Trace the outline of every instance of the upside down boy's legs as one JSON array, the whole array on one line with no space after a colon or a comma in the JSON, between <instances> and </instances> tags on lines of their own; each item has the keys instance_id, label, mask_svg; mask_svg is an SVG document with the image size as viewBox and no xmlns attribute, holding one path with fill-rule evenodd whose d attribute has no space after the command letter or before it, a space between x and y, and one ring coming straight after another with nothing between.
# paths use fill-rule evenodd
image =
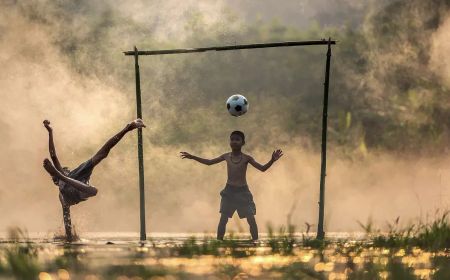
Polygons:
<instances>
[{"instance_id":1,"label":"upside down boy's legs","mask_svg":"<svg viewBox=\"0 0 450 280\"><path fill-rule=\"evenodd\" d=\"M217 239L219 240L223 240L225 233L226 229L226 225L228 221L228 216L224 214L221 214L221 216L218 227L217 234Z\"/></svg>"},{"instance_id":2,"label":"upside down boy's legs","mask_svg":"<svg viewBox=\"0 0 450 280\"><path fill-rule=\"evenodd\" d=\"M94 156L93 155L92 161L94 165L95 166L101 162L101 161L107 157L111 149L120 142L123 137L129 132L135 129L145 127L145 126L141 119L137 119L132 122L126 125L126 127L124 128L119 132L107 141Z\"/></svg>"},{"instance_id":3,"label":"upside down boy's legs","mask_svg":"<svg viewBox=\"0 0 450 280\"><path fill-rule=\"evenodd\" d=\"M258 229L255 218L253 215L247 217L247 221L250 227L250 231L252 238L254 241L258 240Z\"/></svg>"}]
</instances>

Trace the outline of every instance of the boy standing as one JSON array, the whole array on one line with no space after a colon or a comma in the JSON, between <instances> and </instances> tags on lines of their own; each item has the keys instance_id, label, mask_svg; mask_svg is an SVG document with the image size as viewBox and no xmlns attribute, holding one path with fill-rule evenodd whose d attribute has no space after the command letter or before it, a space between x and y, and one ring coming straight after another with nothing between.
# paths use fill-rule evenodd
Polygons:
<instances>
[{"instance_id":1,"label":"boy standing","mask_svg":"<svg viewBox=\"0 0 450 280\"><path fill-rule=\"evenodd\" d=\"M218 227L217 234L217 239L223 240L228 220L237 211L240 219L246 218L250 227L250 231L253 241L258 240L258 231L255 218L256 208L252 195L247 184L246 177L247 165L250 164L257 169L263 172L270 168L274 162L278 160L283 155L280 149L273 152L272 157L269 162L263 165L255 161L253 157L242 152L241 149L245 142L245 136L243 132L239 131L233 131L230 136L230 146L232 150L230 153L226 153L214 159L206 159L195 156L185 152L181 152L181 158L192 159L204 164L209 165L216 164L226 160L228 178L225 188L220 192L221 198L220 210L221 216Z\"/></svg>"}]
</instances>

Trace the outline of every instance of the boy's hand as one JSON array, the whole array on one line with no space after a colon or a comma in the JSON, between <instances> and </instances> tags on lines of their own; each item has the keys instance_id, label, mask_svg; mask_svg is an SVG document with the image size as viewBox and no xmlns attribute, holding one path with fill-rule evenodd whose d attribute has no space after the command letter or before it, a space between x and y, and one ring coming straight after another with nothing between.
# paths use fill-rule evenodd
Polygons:
<instances>
[{"instance_id":1,"label":"boy's hand","mask_svg":"<svg viewBox=\"0 0 450 280\"><path fill-rule=\"evenodd\" d=\"M142 120L142 119L139 118L135 120L130 123L129 126L131 130L139 128L144 128L146 127Z\"/></svg>"},{"instance_id":2,"label":"boy's hand","mask_svg":"<svg viewBox=\"0 0 450 280\"><path fill-rule=\"evenodd\" d=\"M52 128L50 126L50 121L46 120L44 120L43 123L45 127L48 131L49 132L53 131L52 130Z\"/></svg>"},{"instance_id":3,"label":"boy's hand","mask_svg":"<svg viewBox=\"0 0 450 280\"><path fill-rule=\"evenodd\" d=\"M189 159L193 159L193 155L190 154L186 152L180 152L181 156L182 159L186 158Z\"/></svg>"},{"instance_id":4,"label":"boy's hand","mask_svg":"<svg viewBox=\"0 0 450 280\"><path fill-rule=\"evenodd\" d=\"M274 162L278 160L283 154L281 149L277 149L277 150L273 152L272 157L272 159Z\"/></svg>"}]
</instances>

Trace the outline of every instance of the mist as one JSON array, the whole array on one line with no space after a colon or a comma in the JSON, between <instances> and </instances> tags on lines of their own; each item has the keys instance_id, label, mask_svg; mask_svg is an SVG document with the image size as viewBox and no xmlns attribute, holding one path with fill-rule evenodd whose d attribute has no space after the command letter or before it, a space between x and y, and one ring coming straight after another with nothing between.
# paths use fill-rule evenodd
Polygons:
<instances>
[{"instance_id":1,"label":"mist","mask_svg":"<svg viewBox=\"0 0 450 280\"><path fill-rule=\"evenodd\" d=\"M93 155L101 145L135 117L134 61L121 53L136 45L141 49L191 47L257 41L276 41L282 39L315 39L339 36L347 32L360 32L367 43L352 45L365 62L352 62L346 54L350 43L341 40L334 49L331 79L325 226L327 231L360 231L357 221L366 221L370 216L379 226L398 217L405 224L432 216L436 209L448 209L450 184L449 129L450 104L448 43L450 27L448 13L441 12L433 28L420 24L420 18L429 19L431 13L417 14L419 31L409 31L410 26L399 24L390 27L396 44L369 40L387 32L377 29L376 19L397 6L389 2L382 5L361 4L345 1L347 9L332 7L325 17L321 4L305 1L302 12L307 20L299 22L292 19L292 9L276 11L280 22L270 25L271 20L260 22L261 30L256 30L257 13L267 14L267 6L233 1L231 5L224 1L166 1L162 4L152 1L81 1L74 3L43 1L5 1L0 4L0 93L2 118L0 122L1 155L0 166L0 232L11 226L20 226L32 231L54 233L62 228L62 217L57 188L42 167L42 160L48 156L48 135L42 124L43 119L51 120L58 155L63 165L73 169ZM262 231L269 222L276 226L286 224L288 215L294 205L291 221L300 231L305 229L305 222L317 225L320 170L320 131L324 49L299 51L284 49L189 56L140 58L144 113L144 146L147 228L148 232L215 232L219 216L219 193L226 183L226 164L207 166L178 157L179 151L187 151L203 157L214 157L229 151L228 138L231 130L244 130L247 140L243 150L265 164L275 149L282 148L285 155L264 174L250 167L247 179L257 206L257 221ZM99 189L98 195L71 208L73 221L78 232L113 231L139 231L139 209L136 134L130 132L111 152L108 158L95 168L90 182ZM250 101L250 113L238 119L229 117L224 107L225 99L234 92L244 94ZM419 127L423 125L433 129L419 135L401 129L405 122ZM247 232L246 222L233 217L228 229ZM430 49L425 58L416 57L416 48ZM415 1L409 6L398 8L408 14L419 1ZM424 11L448 11L448 7L435 6ZM385 133L388 121L398 135ZM417 36L416 45L402 35ZM411 73L410 77L399 76L403 70ZM378 116L374 124L368 116ZM293 7L295 1L290 1L285 7ZM349 18L349 22L342 22L343 15ZM278 36L273 29L284 30ZM427 82L417 82L422 76Z\"/></svg>"}]
</instances>

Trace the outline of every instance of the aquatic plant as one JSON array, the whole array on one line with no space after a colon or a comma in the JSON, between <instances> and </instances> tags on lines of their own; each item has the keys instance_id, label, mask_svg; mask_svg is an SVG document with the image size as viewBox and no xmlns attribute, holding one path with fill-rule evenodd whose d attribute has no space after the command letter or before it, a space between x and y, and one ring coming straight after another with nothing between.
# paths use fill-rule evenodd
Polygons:
<instances>
[{"instance_id":1,"label":"aquatic plant","mask_svg":"<svg viewBox=\"0 0 450 280\"><path fill-rule=\"evenodd\" d=\"M8 229L8 236L11 243L4 251L4 257L6 262L0 270L4 275L11 275L18 279L36 279L39 271L39 266L37 260L37 256L38 248L33 244L29 240L27 232L17 227Z\"/></svg>"},{"instance_id":2,"label":"aquatic plant","mask_svg":"<svg viewBox=\"0 0 450 280\"><path fill-rule=\"evenodd\" d=\"M399 248L405 248L409 249L416 246L426 250L436 251L448 248L450 248L450 225L448 220L450 211L446 210L439 216L431 222L426 223L420 222L416 225L412 224L405 227L400 227L399 224L400 217L396 218L393 223L387 223L388 229L388 233L382 233L378 230L375 230L371 224L363 225L359 222L360 226L365 229L368 239L372 241L372 245L376 247Z\"/></svg>"},{"instance_id":3,"label":"aquatic plant","mask_svg":"<svg viewBox=\"0 0 450 280\"><path fill-rule=\"evenodd\" d=\"M288 224L287 229L283 226L280 227L277 234L275 234L272 226L269 224L267 225L268 237L268 244L274 254L278 254L289 255L293 253L293 249L297 241L294 234L295 232L295 226Z\"/></svg>"}]
</instances>

